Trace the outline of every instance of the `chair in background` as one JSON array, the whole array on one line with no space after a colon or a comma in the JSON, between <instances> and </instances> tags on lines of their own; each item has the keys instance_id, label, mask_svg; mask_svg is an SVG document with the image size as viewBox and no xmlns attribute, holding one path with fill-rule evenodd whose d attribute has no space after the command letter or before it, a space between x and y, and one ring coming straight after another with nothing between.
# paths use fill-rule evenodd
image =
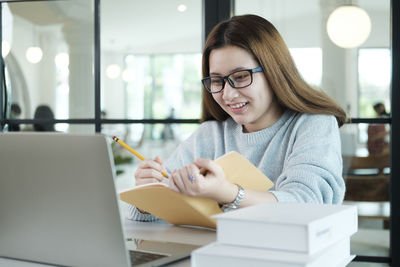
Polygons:
<instances>
[{"instance_id":1,"label":"chair in background","mask_svg":"<svg viewBox=\"0 0 400 267\"><path fill-rule=\"evenodd\" d=\"M388 230L390 213L389 208L390 198L389 193L390 179L390 175L384 172L386 169L390 168L390 159L388 154L383 154L381 155L377 155L365 157L349 156L343 156L343 160L344 172L343 176L346 183L346 192L344 200L358 206L359 218L362 219L382 219L384 228ZM367 202L374 205L368 205L369 208L362 208L363 206L361 202Z\"/></svg>"}]
</instances>

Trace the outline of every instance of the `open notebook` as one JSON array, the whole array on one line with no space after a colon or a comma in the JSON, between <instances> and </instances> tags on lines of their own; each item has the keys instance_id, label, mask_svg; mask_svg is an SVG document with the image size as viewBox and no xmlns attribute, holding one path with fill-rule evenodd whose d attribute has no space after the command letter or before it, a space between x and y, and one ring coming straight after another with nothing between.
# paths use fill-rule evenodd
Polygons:
<instances>
[{"instance_id":1,"label":"open notebook","mask_svg":"<svg viewBox=\"0 0 400 267\"><path fill-rule=\"evenodd\" d=\"M156 183L138 186L120 193L120 199L128 203L152 214L172 224L198 226L212 228L216 228L216 221L211 216L222 212L217 202L210 199L191 197L175 192L166 185L161 183ZM267 178L264 174L245 158L237 152L230 152L215 160L223 169L227 178L230 182L238 184L244 188L258 190L269 190L273 185L272 181Z\"/></svg>"}]
</instances>

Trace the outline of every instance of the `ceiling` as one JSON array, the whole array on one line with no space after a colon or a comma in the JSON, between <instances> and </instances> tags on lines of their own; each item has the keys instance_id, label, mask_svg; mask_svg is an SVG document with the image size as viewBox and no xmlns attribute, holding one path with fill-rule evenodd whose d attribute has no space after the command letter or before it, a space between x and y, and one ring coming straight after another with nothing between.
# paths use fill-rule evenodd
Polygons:
<instances>
[{"instance_id":1,"label":"ceiling","mask_svg":"<svg viewBox=\"0 0 400 267\"><path fill-rule=\"evenodd\" d=\"M144 1L134 0L100 0L101 40L102 50L113 51L125 51L136 50L141 47L153 47L172 43L190 46L194 43L198 44L195 50L199 50L201 44L202 30L202 0L148 0ZM93 0L42 1L35 1L29 2L17 2L9 4L11 12L27 21L39 25L60 24L70 20L88 22L93 23L94 11ZM242 13L261 13L272 20L281 20L293 17L314 16L319 14L320 6L324 4L337 5L337 0L253 0L235 0L235 12ZM388 9L391 0L358 0L359 5L368 10ZM176 7L181 4L185 4L188 9L184 12L179 12Z\"/></svg>"}]
</instances>

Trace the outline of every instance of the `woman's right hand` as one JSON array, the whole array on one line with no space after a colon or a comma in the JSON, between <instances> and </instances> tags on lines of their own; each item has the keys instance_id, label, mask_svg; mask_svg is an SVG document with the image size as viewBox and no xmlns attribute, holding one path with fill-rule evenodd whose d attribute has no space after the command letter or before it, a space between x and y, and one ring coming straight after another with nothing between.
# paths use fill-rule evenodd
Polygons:
<instances>
[{"instance_id":1,"label":"woman's right hand","mask_svg":"<svg viewBox=\"0 0 400 267\"><path fill-rule=\"evenodd\" d=\"M135 185L141 185L150 183L161 182L165 179L161 172L163 171L166 172L166 169L164 163L161 158L157 156L153 160L151 159L147 159L140 162L136 170L134 175L135 177Z\"/></svg>"}]
</instances>

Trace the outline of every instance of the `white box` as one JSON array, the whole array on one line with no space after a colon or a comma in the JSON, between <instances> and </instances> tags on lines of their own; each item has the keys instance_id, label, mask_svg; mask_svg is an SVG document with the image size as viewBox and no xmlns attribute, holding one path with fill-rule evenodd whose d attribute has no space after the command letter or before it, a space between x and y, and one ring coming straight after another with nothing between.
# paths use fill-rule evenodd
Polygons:
<instances>
[{"instance_id":1,"label":"white box","mask_svg":"<svg viewBox=\"0 0 400 267\"><path fill-rule=\"evenodd\" d=\"M224 244L291 251L312 254L331 245L336 242L355 233L358 227L357 210L356 206L340 205L293 203L266 203L212 216L217 220L217 241Z\"/></svg>"}]
</instances>

